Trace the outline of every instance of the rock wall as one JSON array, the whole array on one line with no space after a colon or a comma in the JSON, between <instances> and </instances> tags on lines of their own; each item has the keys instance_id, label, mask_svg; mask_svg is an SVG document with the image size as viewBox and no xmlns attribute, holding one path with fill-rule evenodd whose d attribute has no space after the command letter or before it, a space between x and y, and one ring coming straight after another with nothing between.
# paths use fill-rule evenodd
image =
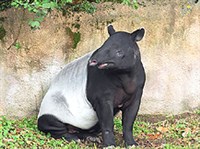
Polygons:
<instances>
[{"instance_id":1,"label":"rock wall","mask_svg":"<svg viewBox=\"0 0 200 149\"><path fill-rule=\"evenodd\" d=\"M22 117L37 114L41 101L47 89L51 79L61 70L66 63L88 52L97 49L105 41L108 36L106 26L112 22L116 30L124 30L130 32L143 26L146 30L146 34L144 39L139 43L141 50L142 59L147 75L147 80L144 91L140 113L156 114L165 113L175 114L192 110L200 107L200 11L200 3L194 4L187 1L169 1L165 3L145 3L140 1L143 5L137 10L118 4L106 3L97 5L97 11L93 15L82 13L75 13L68 16L63 16L58 12L52 12L41 25L40 30L31 30L27 23L30 18L34 16L22 10L11 9L0 13L0 110L0 115L7 115L11 117Z\"/></svg>"}]
</instances>

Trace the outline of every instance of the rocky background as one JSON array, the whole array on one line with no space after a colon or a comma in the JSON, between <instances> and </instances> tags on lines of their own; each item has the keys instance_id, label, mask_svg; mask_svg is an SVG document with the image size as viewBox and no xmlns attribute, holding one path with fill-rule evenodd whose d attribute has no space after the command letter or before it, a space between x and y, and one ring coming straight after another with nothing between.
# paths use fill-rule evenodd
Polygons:
<instances>
[{"instance_id":1,"label":"rocky background","mask_svg":"<svg viewBox=\"0 0 200 149\"><path fill-rule=\"evenodd\" d=\"M184 1L178 1L150 2L140 1L142 5L136 10L130 7L119 4L105 3L97 5L97 10L94 14L80 13L73 13L63 16L62 13L55 11L50 13L45 19L38 30L32 30L27 22L33 15L23 10L15 9L9 9L0 13L0 115L6 115L12 117L23 117L37 114L42 99L52 78L70 61L88 52L96 49L101 46L108 36L107 29L107 24L112 24L116 30L132 32L138 28L144 27L146 30L146 34L143 40L138 43L141 50L142 60L146 71L147 81L144 90L140 112L142 114L176 114L200 108L200 2L196 3Z\"/></svg>"}]
</instances>

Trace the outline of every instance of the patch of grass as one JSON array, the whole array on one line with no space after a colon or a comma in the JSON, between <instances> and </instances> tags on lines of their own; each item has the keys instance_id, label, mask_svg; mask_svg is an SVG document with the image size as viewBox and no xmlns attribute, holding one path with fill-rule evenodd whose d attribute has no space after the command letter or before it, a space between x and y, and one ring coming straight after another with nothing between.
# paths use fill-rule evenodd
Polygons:
<instances>
[{"instance_id":1,"label":"patch of grass","mask_svg":"<svg viewBox=\"0 0 200 149\"><path fill-rule=\"evenodd\" d=\"M65 149L72 148L80 148L78 144L74 142L68 142L63 139L60 139L56 140L49 136L51 135L46 135L38 130L37 128L36 121L36 117L29 118L25 118L21 120L11 120L7 119L4 117L0 117L0 148L33 148L37 149L38 147L45 148L67 148Z\"/></svg>"},{"instance_id":2,"label":"patch of grass","mask_svg":"<svg viewBox=\"0 0 200 149\"><path fill-rule=\"evenodd\" d=\"M200 115L200 109L198 109L194 112L196 112L196 114Z\"/></svg>"},{"instance_id":3,"label":"patch of grass","mask_svg":"<svg viewBox=\"0 0 200 149\"><path fill-rule=\"evenodd\" d=\"M179 149L183 149L200 148L200 118L198 112L192 113L186 113L181 115L171 116L165 116L143 115L139 115L136 120L134 125L133 132L134 137L140 146L137 148L155 148L172 149L174 148ZM25 118L20 120L11 120L6 118L3 115L0 119L0 148L49 148L74 149L97 148L102 147L102 144L95 143L83 140L79 143L75 142L68 142L63 139L53 139L49 134L47 135L41 132L37 128L36 122L36 117L29 118ZM124 143L122 137L122 124L120 116L115 118L114 122L115 126L115 137L117 142L118 148L124 148Z\"/></svg>"},{"instance_id":4,"label":"patch of grass","mask_svg":"<svg viewBox=\"0 0 200 149\"><path fill-rule=\"evenodd\" d=\"M122 131L122 122L120 118L115 118L114 123L114 127L116 131Z\"/></svg>"}]
</instances>

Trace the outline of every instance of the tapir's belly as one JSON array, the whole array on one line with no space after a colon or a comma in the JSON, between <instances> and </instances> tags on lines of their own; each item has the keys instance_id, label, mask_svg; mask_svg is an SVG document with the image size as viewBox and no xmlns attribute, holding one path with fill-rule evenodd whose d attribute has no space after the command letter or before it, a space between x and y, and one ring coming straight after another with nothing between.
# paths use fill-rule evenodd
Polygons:
<instances>
[{"instance_id":1,"label":"tapir's belly","mask_svg":"<svg viewBox=\"0 0 200 149\"><path fill-rule=\"evenodd\" d=\"M68 100L64 93L58 92L56 94L52 95L51 94L49 99L48 95L44 98L43 102L41 105L41 110L39 115L42 116L40 115L48 114L53 115L57 118L64 123L69 124L82 129L88 129L95 125L98 121L98 119L96 113L93 109L89 102L88 102L86 97L81 98L77 94L77 97L79 97L79 99L73 97L69 99Z\"/></svg>"}]
</instances>

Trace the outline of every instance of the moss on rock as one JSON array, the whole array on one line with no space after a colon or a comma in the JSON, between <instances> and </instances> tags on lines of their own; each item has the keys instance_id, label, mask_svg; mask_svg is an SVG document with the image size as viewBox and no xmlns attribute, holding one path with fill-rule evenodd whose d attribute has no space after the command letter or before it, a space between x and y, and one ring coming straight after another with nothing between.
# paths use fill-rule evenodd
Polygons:
<instances>
[{"instance_id":1,"label":"moss on rock","mask_svg":"<svg viewBox=\"0 0 200 149\"><path fill-rule=\"evenodd\" d=\"M73 42L72 47L73 49L77 49L76 48L81 39L81 33L77 31L78 32L72 32L72 31L68 26L66 29L66 33L69 37L70 35L70 39L71 38Z\"/></svg>"},{"instance_id":2,"label":"moss on rock","mask_svg":"<svg viewBox=\"0 0 200 149\"><path fill-rule=\"evenodd\" d=\"M0 40L4 40L3 39L6 35L6 31L3 26L0 26Z\"/></svg>"}]
</instances>

